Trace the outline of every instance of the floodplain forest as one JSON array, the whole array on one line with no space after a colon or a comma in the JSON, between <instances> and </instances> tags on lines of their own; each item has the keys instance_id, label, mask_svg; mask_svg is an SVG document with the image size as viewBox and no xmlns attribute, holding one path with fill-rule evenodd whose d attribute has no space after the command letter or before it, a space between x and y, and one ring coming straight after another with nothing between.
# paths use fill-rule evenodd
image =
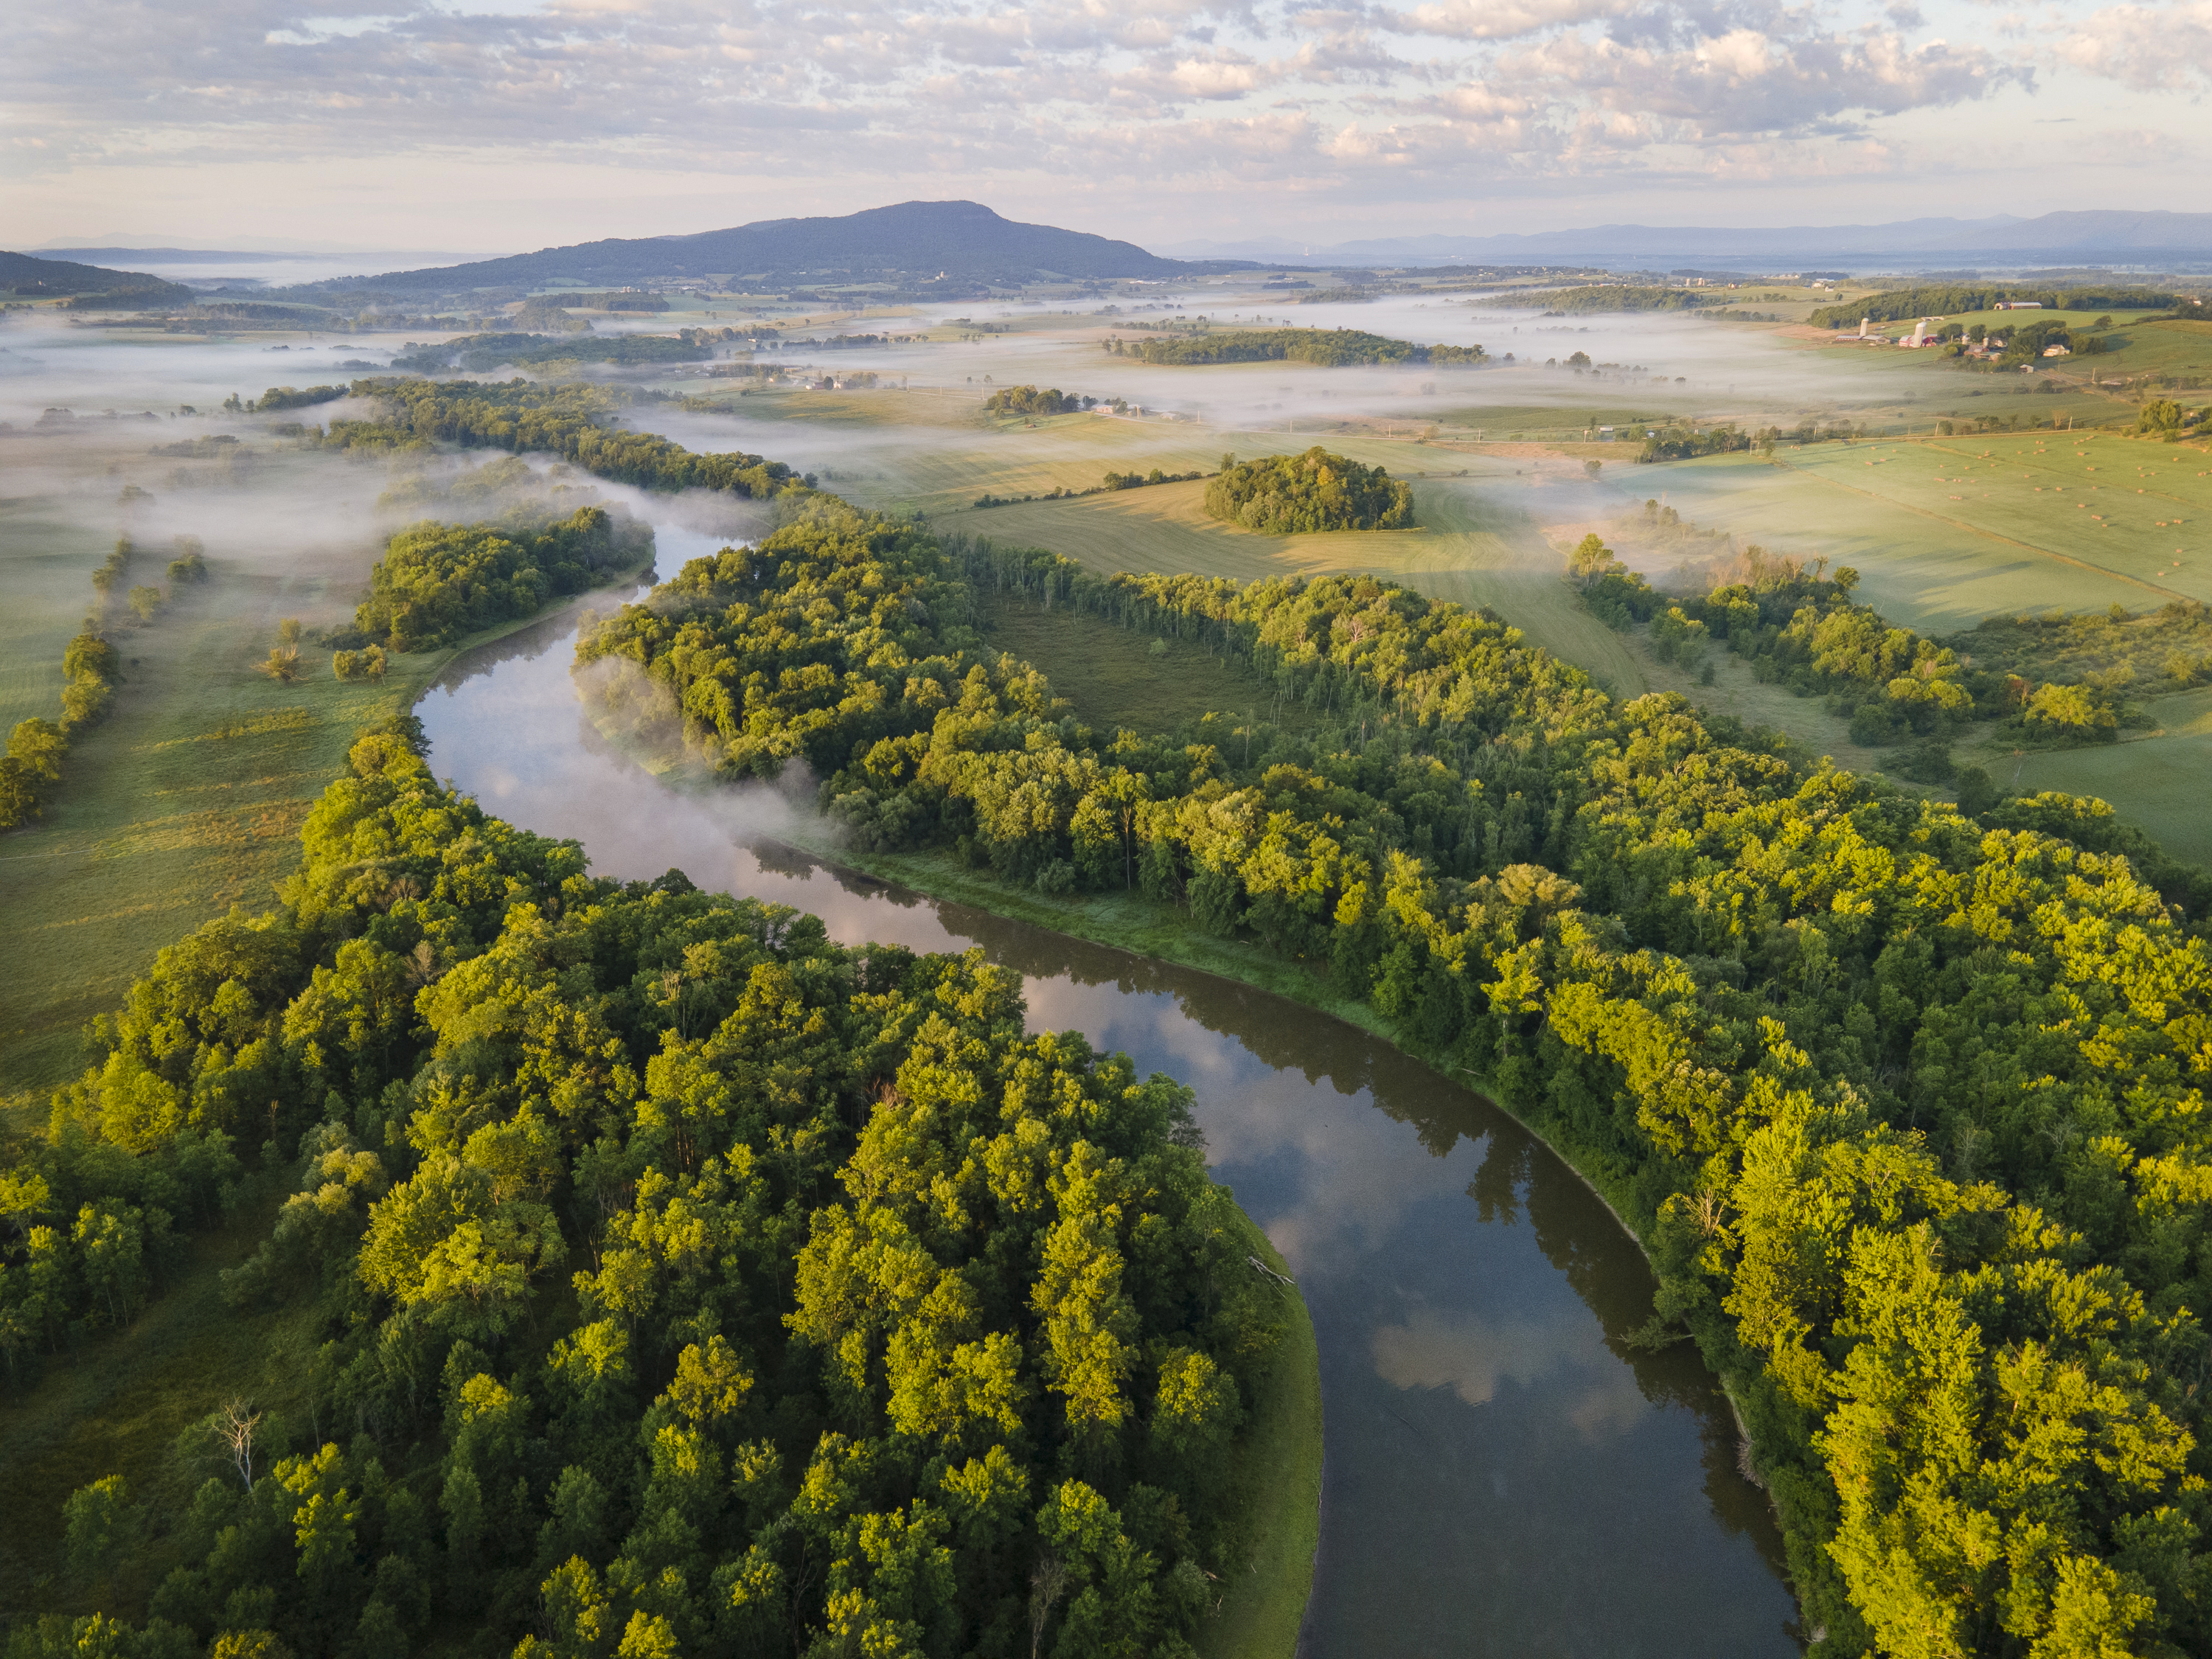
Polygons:
<instances>
[{"instance_id":1,"label":"floodplain forest","mask_svg":"<svg viewBox=\"0 0 2212 1659\"><path fill-rule=\"evenodd\" d=\"M4 1176L14 1236L0 1286L0 1329L11 1372L34 1367L69 1322L125 1323L156 1289L177 1237L240 1201L246 1146L293 1188L258 1252L224 1277L233 1308L311 1297L319 1343L307 1389L314 1425L264 1424L240 1401L179 1448L204 1474L156 1546L175 1565L152 1590L143 1623L52 1616L16 1632L10 1654L405 1654L435 1638L535 1656L843 1651L908 1654L1180 1654L1238 1554L1239 1431L1291 1316L1291 1292L1248 1264L1265 1243L1205 1169L1183 1087L1063 1035L1024 1036L1019 975L964 957L834 945L813 917L696 890L678 873L630 884L590 877L578 847L514 830L434 782L406 720L362 737L303 830L304 860L272 913L234 912L171 946L94 1036L98 1062L57 1098L50 1136ZM93 1583L132 1565L154 1520L114 1475L70 1499L70 1567Z\"/></svg>"},{"instance_id":2,"label":"floodplain forest","mask_svg":"<svg viewBox=\"0 0 2212 1659\"><path fill-rule=\"evenodd\" d=\"M2192 871L2137 869L2144 843L2098 805L2055 794L1992 801L1977 816L1828 768L1801 771L1771 742L1660 695L1620 703L1495 619L1364 577L1237 583L1168 575L1101 577L1050 555L956 543L814 496L760 545L700 560L579 643L606 698L678 709L691 742L730 777L771 776L798 758L816 770L826 807L865 848L942 848L1047 895L1138 889L1216 933L1251 937L1374 1004L1415 1051L1482 1078L1607 1184L1644 1236L1662 1280L1648 1340L1691 1336L1746 1405L1808 1617L1837 1652L2190 1652L2209 1641L2203 1401L2212 1352L2196 1310L2212 1291L2212 1150L2202 1106L2212 1033L2204 889ZM977 591L1016 592L1112 626L1204 643L1326 723L1145 732L1079 726L1034 666L990 653L969 622Z\"/></svg>"},{"instance_id":3,"label":"floodplain forest","mask_svg":"<svg viewBox=\"0 0 2212 1659\"><path fill-rule=\"evenodd\" d=\"M611 423L605 390L358 381L380 412L310 436L328 447L539 450L643 488L715 488L772 503L773 533L702 560L579 638L580 676L608 728L687 750L732 783L811 768L828 818L860 849L963 862L1048 898L1136 893L1368 1002L1413 1054L1478 1078L1591 1175L1645 1243L1660 1285L1641 1343L1692 1341L1743 1407L1806 1616L1827 1653L2179 1656L2212 1650L2212 1456L2203 1443L2212 1301L2212 890L2096 803L2054 793L1942 803L1832 769L1668 695L1618 701L1498 619L1376 580L1116 575L856 509L757 455L706 456ZM1241 1431L1295 1312L1248 1220L1206 1177L1182 1089L1066 1036L1024 1036L1018 980L980 960L832 945L817 921L664 878L623 884L437 785L408 721L366 733L309 819L279 908L215 921L171 948L92 1036L94 1062L0 1172L0 1340L11 1377L33 1375L72 1328L124 1323L160 1289L179 1240L280 1181L291 1193L225 1290L240 1308L299 1300L317 1322L308 1446L240 1403L179 1452L205 1462L189 1506L160 1517L112 1476L69 1502L70 1569L94 1585L151 1547L167 1569L137 1617L51 1618L18 1630L10 1655L401 1655L437 1640L549 1659L689 1651L1107 1655L1182 1652L1238 1542ZM1232 660L1268 690L1269 717L1148 731L1086 727L1036 666L992 649L979 620L1006 598ZM1843 571L1710 596L1693 626L1930 732L1983 693L1937 647L1861 617ZM362 627L397 643L513 614L619 527L577 520L543 554L485 526L434 528L392 555ZM1216 475L1237 507L1321 482L1395 502L1405 486L1308 454ZM1575 572L1598 612L1660 614L1599 543Z\"/></svg>"}]
</instances>

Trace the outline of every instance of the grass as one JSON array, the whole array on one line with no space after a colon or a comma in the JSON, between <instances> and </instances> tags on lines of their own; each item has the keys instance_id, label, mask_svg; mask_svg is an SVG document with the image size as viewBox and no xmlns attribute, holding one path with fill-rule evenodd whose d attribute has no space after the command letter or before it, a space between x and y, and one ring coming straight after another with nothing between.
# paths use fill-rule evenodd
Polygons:
<instances>
[{"instance_id":1,"label":"grass","mask_svg":"<svg viewBox=\"0 0 2212 1659\"><path fill-rule=\"evenodd\" d=\"M1534 643L1587 669L1610 687L1633 696L1645 687L1640 665L1619 639L1582 610L1560 576L1561 562L1532 520L1486 501L1479 488L1454 480L1423 479L1414 483L1418 529L1267 537L1224 525L1203 512L1203 483L1166 484L1088 497L941 514L935 525L1011 545L1041 547L1102 571L1186 572L1248 580L1271 575L1364 572L1390 577L1419 591L1469 605L1492 605Z\"/></svg>"},{"instance_id":2,"label":"grass","mask_svg":"<svg viewBox=\"0 0 2212 1659\"><path fill-rule=\"evenodd\" d=\"M1213 1620L1200 1627L1197 1646L1206 1659L1289 1659L1297 1650L1317 1552L1324 1441L1316 1337L1301 1297L1286 1292L1292 1312L1282 1346L1260 1388L1253 1421L1243 1439L1243 1521L1249 1571L1229 1583ZM1247 1219L1253 1252L1279 1273L1287 1267L1259 1229Z\"/></svg>"},{"instance_id":3,"label":"grass","mask_svg":"<svg viewBox=\"0 0 2212 1659\"><path fill-rule=\"evenodd\" d=\"M1153 636L1079 617L1063 606L1048 611L1020 597L986 595L981 606L988 643L1047 670L1054 692L1070 701L1079 719L1102 733L1125 726L1142 731L1171 731L1213 713L1244 718L1271 704L1274 694L1258 678L1190 642ZM1271 720L1291 730L1312 723L1311 710L1294 705L1268 712Z\"/></svg>"},{"instance_id":4,"label":"grass","mask_svg":"<svg viewBox=\"0 0 2212 1659\"><path fill-rule=\"evenodd\" d=\"M2052 610L2143 609L2175 598L2212 600L2212 543L2203 533L2212 517L2212 463L2201 450L2102 434L2038 433L1949 439L1889 440L1780 449L1772 465L1753 455L1732 455L1647 469L1635 475L1638 487L1700 523L1785 553L1824 556L1862 571L1861 598L1895 621L1934 633L1951 633L1993 615Z\"/></svg>"},{"instance_id":5,"label":"grass","mask_svg":"<svg viewBox=\"0 0 2212 1659\"><path fill-rule=\"evenodd\" d=\"M45 1091L68 1079L79 1061L78 1032L93 1014L114 1006L160 948L236 902L263 908L297 860L297 834L307 813L362 726L404 709L437 665L431 658L398 659L398 672L384 685L338 684L319 653L302 653L310 672L300 683L283 686L253 672L272 641L275 615L308 606L299 580L219 571L216 580L171 607L149 627L117 629L127 676L107 720L74 738L61 781L38 821L0 839L0 901L10 921L13 969L0 986L0 1100L15 1120L40 1115Z\"/></svg>"},{"instance_id":6,"label":"grass","mask_svg":"<svg viewBox=\"0 0 2212 1659\"><path fill-rule=\"evenodd\" d=\"M52 1360L33 1386L0 1402L0 1464L9 1470L13 1500L0 1511L0 1602L16 1623L45 1613L104 1611L134 1619L171 1563L158 1545L143 1552L107 1585L72 1585L63 1569L61 1508L71 1492L111 1474L124 1474L131 1502L149 1504L155 1518L179 1514L201 1481L215 1471L172 1452L180 1435L234 1394L245 1395L266 1412L295 1408L314 1351L313 1309L305 1301L269 1310L239 1312L224 1306L219 1273L248 1256L267 1234L274 1206L249 1204L224 1228L189 1236L175 1274L132 1325L89 1339L74 1356Z\"/></svg>"},{"instance_id":7,"label":"grass","mask_svg":"<svg viewBox=\"0 0 2212 1659\"><path fill-rule=\"evenodd\" d=\"M2148 832L2176 858L2212 867L2212 817L2206 813L2207 779L2212 779L2212 687L2150 699L2142 706L2157 724L2150 732L2120 743L2063 750L2020 751L1991 744L1971 754L1963 748L1955 751L1960 760L1982 765L2002 787L2025 792L2051 790L2094 797L2110 803L2121 817Z\"/></svg>"}]
</instances>

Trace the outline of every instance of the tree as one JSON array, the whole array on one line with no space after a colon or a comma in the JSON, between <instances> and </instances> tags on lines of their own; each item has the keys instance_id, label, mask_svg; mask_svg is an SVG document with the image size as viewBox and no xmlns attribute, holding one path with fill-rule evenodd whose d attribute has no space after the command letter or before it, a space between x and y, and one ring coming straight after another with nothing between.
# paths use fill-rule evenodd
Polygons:
<instances>
[{"instance_id":1,"label":"tree","mask_svg":"<svg viewBox=\"0 0 2212 1659\"><path fill-rule=\"evenodd\" d=\"M254 1486L253 1455L257 1432L262 1421L262 1413L252 1410L242 1396L234 1395L227 1400L210 1422L215 1434L237 1472L246 1490L250 1493Z\"/></svg>"},{"instance_id":2,"label":"tree","mask_svg":"<svg viewBox=\"0 0 2212 1659\"><path fill-rule=\"evenodd\" d=\"M71 1572L87 1583L103 1576L133 1550L144 1522L143 1507L130 1504L123 1476L112 1474L77 1490L68 1499L64 1509L65 1553Z\"/></svg>"}]
</instances>

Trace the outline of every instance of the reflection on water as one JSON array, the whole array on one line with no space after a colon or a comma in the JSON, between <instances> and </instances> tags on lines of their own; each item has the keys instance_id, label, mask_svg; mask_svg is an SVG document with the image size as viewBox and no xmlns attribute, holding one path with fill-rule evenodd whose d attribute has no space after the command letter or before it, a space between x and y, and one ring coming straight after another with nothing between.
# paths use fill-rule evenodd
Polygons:
<instances>
[{"instance_id":1,"label":"reflection on water","mask_svg":"<svg viewBox=\"0 0 2212 1659\"><path fill-rule=\"evenodd\" d=\"M1784 1655L1796 1651L1778 1539L1763 1498L1738 1474L1730 1413L1687 1344L1656 1355L1628 1349L1624 1338L1649 1317L1653 1283L1644 1260L1593 1193L1532 1135L1490 1103L1356 1029L1249 988L824 868L771 844L747 849L799 810L769 791L701 799L672 793L597 742L568 680L574 619L545 624L465 662L419 705L437 770L520 826L583 842L601 873L636 879L680 867L696 882L815 912L841 940L884 939L925 950L981 949L1026 976L1031 1029L1071 1030L1194 1085L1212 1168L1284 1253L1312 1314L1320 1345L1327 1431L1322 1548L1302 1648L1307 1654L1640 1656ZM660 568L714 549L708 538L661 527Z\"/></svg>"}]
</instances>

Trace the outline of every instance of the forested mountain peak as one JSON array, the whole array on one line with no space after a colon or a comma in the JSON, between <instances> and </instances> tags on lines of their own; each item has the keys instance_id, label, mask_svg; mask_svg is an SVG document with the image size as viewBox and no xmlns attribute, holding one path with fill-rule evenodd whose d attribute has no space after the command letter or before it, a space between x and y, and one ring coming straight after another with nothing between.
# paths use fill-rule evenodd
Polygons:
<instances>
[{"instance_id":1,"label":"forested mountain peak","mask_svg":"<svg viewBox=\"0 0 2212 1659\"><path fill-rule=\"evenodd\" d=\"M1224 267L1162 258L1129 243L1086 233L1012 221L977 203L914 201L836 216L776 219L687 235L597 240L451 267L388 274L368 280L380 291L441 293L488 288L528 287L566 281L605 283L722 276L831 281L890 276L921 283L1024 283L1046 276L1100 278L1184 276Z\"/></svg>"}]
</instances>

